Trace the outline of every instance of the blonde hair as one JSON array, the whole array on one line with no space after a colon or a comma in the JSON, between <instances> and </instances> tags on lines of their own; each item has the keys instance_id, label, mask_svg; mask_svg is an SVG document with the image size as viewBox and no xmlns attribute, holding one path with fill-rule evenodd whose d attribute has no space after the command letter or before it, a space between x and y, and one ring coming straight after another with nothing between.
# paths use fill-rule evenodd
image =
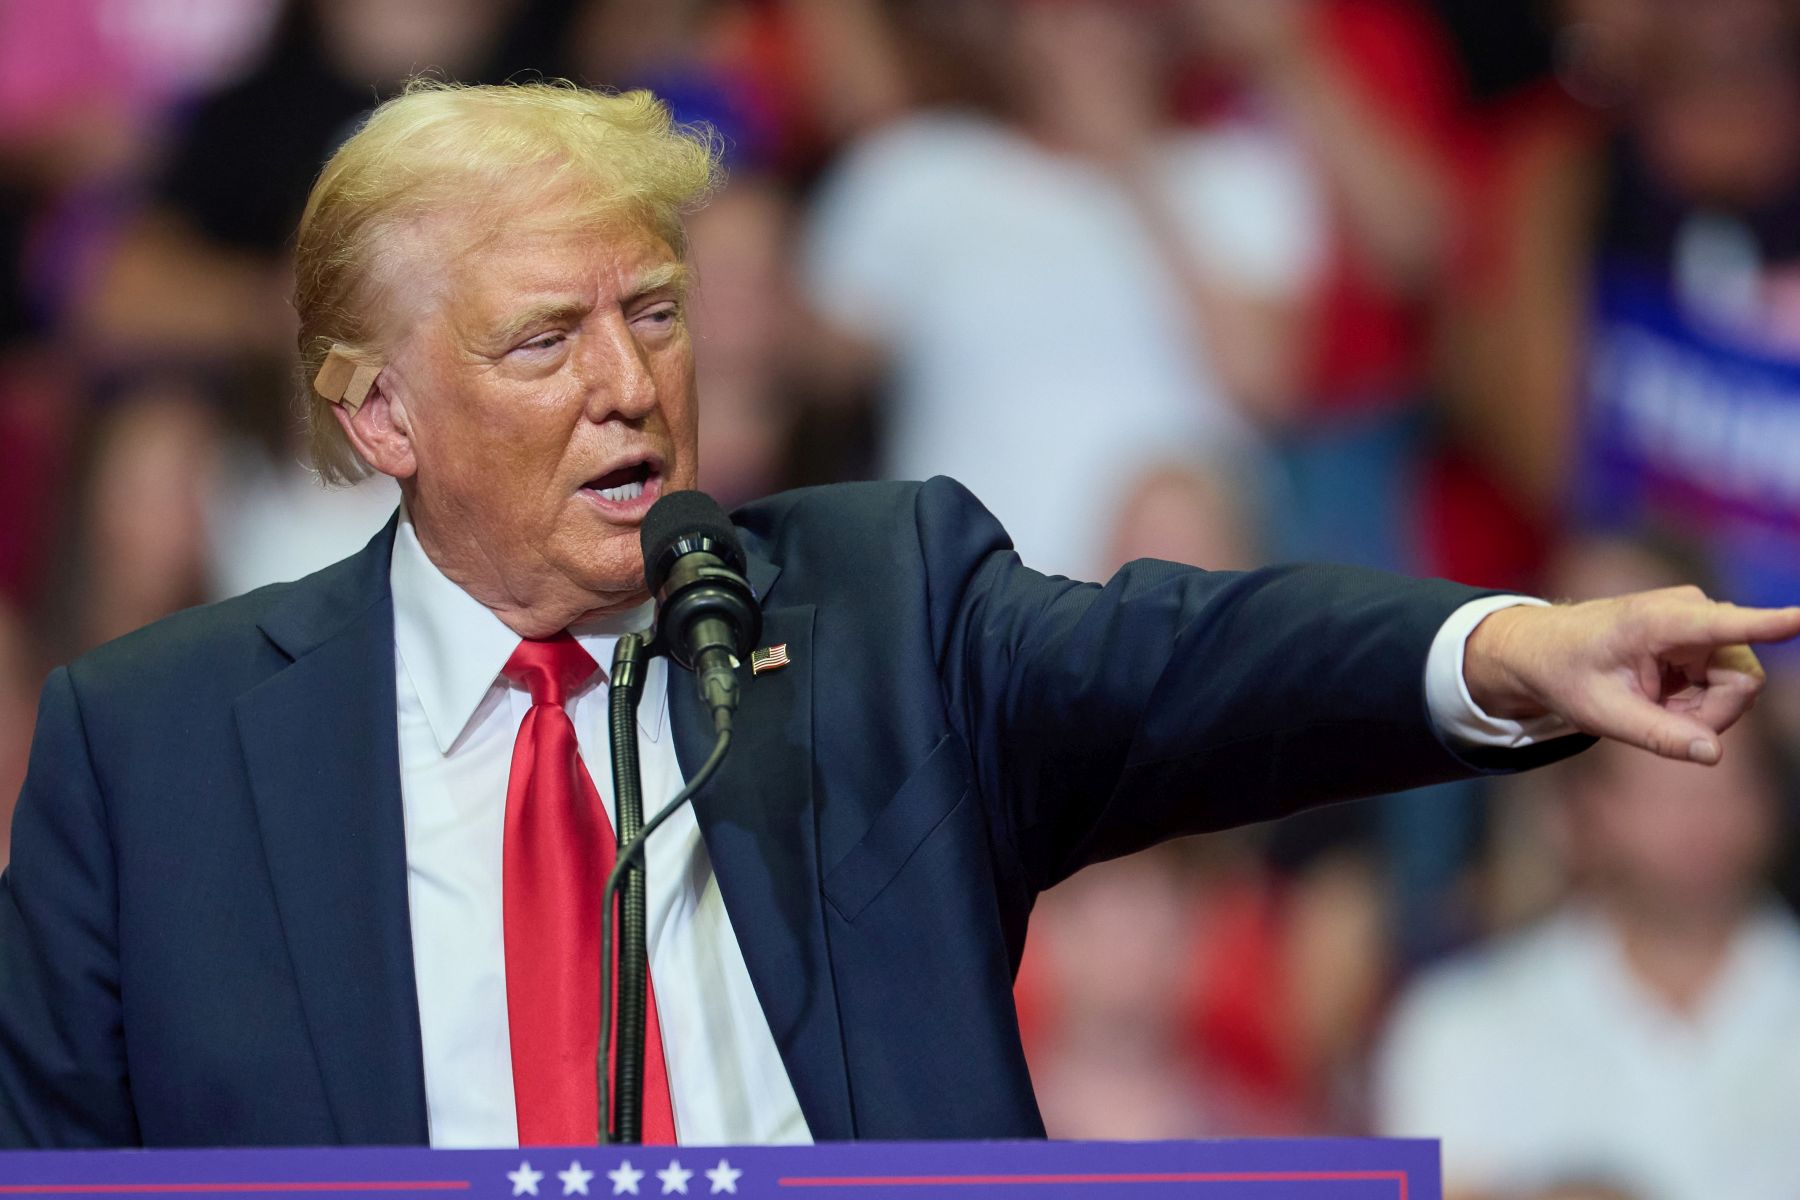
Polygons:
<instances>
[{"instance_id":1,"label":"blonde hair","mask_svg":"<svg viewBox=\"0 0 1800 1200\"><path fill-rule=\"evenodd\" d=\"M609 95L562 82L469 86L419 79L379 107L327 163L311 191L298 229L295 256L300 376L309 446L314 466L325 483L353 482L369 472L332 415L334 403L314 393L312 381L335 344L357 364L377 366L386 358L383 283L392 276L411 240L392 236L405 224L445 213L480 215L483 207L516 202L520 177L573 194L579 219L601 222L623 219L640 222L685 256L682 214L704 203L722 180L719 139L709 128L678 125L665 105L645 90Z\"/></svg>"}]
</instances>

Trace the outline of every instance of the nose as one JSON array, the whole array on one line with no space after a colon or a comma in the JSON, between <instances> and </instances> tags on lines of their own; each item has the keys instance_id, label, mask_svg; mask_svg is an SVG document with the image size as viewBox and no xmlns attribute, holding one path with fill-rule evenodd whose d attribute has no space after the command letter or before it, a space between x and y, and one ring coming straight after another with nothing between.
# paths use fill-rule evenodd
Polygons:
<instances>
[{"instance_id":1,"label":"nose","mask_svg":"<svg viewBox=\"0 0 1800 1200\"><path fill-rule=\"evenodd\" d=\"M587 353L583 365L587 397L586 416L597 424L614 417L631 422L641 421L653 411L658 403L656 379L647 349L634 334L623 314L615 310L595 325L595 336L583 339Z\"/></svg>"}]
</instances>

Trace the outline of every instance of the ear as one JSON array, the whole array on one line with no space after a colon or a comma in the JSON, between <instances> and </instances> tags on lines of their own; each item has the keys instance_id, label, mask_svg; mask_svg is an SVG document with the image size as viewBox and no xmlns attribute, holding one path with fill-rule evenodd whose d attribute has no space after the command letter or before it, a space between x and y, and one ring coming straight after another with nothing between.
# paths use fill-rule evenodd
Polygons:
<instances>
[{"instance_id":1,"label":"ear","mask_svg":"<svg viewBox=\"0 0 1800 1200\"><path fill-rule=\"evenodd\" d=\"M333 404L334 414L350 443L367 463L378 472L402 480L409 478L416 472L417 466L412 437L410 416L404 403L395 393L395 379L392 371L384 367L377 375L360 406L353 410L344 403Z\"/></svg>"}]
</instances>

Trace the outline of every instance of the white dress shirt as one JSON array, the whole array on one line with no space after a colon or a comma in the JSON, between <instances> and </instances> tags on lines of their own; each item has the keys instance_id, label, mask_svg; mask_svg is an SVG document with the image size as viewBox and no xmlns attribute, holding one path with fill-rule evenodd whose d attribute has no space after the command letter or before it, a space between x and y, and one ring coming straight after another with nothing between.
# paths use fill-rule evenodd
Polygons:
<instances>
[{"instance_id":1,"label":"white dress shirt","mask_svg":"<svg viewBox=\"0 0 1800 1200\"><path fill-rule=\"evenodd\" d=\"M490 611L445 577L425 554L403 513L390 566L395 613L398 726L412 940L419 1004L430 1141L436 1147L517 1145L503 946L502 846L507 785L515 737L531 702L528 693L499 675L521 640ZM675 813L647 844L648 945L678 1140L687 1144L804 1143L811 1137L750 979L691 806ZM667 664L658 658L649 667L638 718L645 814L658 812L684 784L666 711ZM583 757L613 820L610 748L606 732L607 686L601 675L567 704ZM618 635L650 624L649 606L621 620L570 631L603 669L609 667Z\"/></svg>"},{"instance_id":2,"label":"white dress shirt","mask_svg":"<svg viewBox=\"0 0 1800 1200\"><path fill-rule=\"evenodd\" d=\"M504 811L513 745L530 703L529 694L499 674L520 641L492 612L443 575L425 553L403 509L390 568L395 614L398 733L412 941L418 994L430 1142L435 1148L517 1145L505 980L502 885ZM647 843L648 945L678 1140L685 1144L807 1143L811 1136L749 977L691 805L672 816ZM1440 630L1427 657L1427 699L1433 718L1454 744L1516 747L1565 730L1490 719L1470 699L1460 673L1464 643L1481 617L1524 598L1496 596L1463 606ZM667 714L667 665L661 658L650 663L638 718L645 814L658 812L684 783ZM606 733L607 686L602 673L567 704L583 757L613 820L610 748ZM621 633L649 626L649 604L626 617L570 630L604 670Z\"/></svg>"}]
</instances>

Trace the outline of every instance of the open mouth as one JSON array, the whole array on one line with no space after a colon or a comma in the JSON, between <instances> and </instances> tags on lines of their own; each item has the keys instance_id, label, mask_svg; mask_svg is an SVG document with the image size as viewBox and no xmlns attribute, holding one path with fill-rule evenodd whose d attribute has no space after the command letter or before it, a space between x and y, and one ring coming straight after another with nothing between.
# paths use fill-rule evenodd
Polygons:
<instances>
[{"instance_id":1,"label":"open mouth","mask_svg":"<svg viewBox=\"0 0 1800 1200\"><path fill-rule=\"evenodd\" d=\"M616 468L584 483L583 489L607 504L628 504L643 498L647 491L654 491L659 478L658 464L649 460L643 460Z\"/></svg>"}]
</instances>

